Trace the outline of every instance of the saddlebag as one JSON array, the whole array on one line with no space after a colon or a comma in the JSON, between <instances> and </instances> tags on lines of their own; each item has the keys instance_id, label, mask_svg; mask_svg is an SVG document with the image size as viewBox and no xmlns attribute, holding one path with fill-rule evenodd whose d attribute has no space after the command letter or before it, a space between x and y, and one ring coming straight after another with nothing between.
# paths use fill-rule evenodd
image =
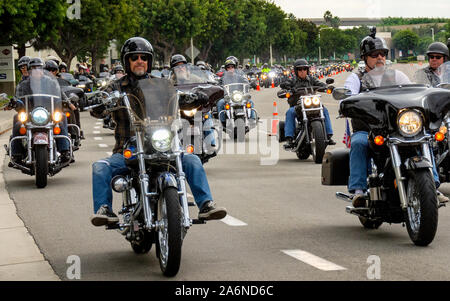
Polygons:
<instances>
[{"instance_id":1,"label":"saddlebag","mask_svg":"<svg viewBox=\"0 0 450 301\"><path fill-rule=\"evenodd\" d=\"M325 153L322 163L322 185L340 186L348 184L349 172L349 154L350 150L346 148L341 148L339 149L335 149Z\"/></svg>"}]
</instances>

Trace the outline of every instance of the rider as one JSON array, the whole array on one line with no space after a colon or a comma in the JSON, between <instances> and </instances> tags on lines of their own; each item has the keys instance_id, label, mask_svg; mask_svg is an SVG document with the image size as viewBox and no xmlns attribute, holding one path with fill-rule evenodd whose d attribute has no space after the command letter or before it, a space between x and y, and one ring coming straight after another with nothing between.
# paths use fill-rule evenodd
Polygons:
<instances>
[{"instance_id":1,"label":"rider","mask_svg":"<svg viewBox=\"0 0 450 301\"><path fill-rule=\"evenodd\" d=\"M352 203L354 207L364 207L366 202L365 192L367 189L367 179L369 163L369 154L368 133L370 130L364 122L357 119L351 118L353 133L351 137L350 160L350 175L348 183L348 189L350 193L354 193ZM386 64L386 58L389 52L386 42L381 38L375 37L376 31L373 29L371 34L363 39L360 44L360 54L365 63L365 70L358 69L357 73L352 73L347 79L345 83L345 88L349 89L353 95L358 94L364 89L372 87L373 83L366 81L364 75L377 67L382 69ZM395 82L400 85L407 85L411 83L408 77L402 72L395 70ZM433 175L437 188L440 183L433 159ZM437 191L439 202L448 202L448 198Z\"/></svg>"},{"instance_id":2,"label":"rider","mask_svg":"<svg viewBox=\"0 0 450 301\"><path fill-rule=\"evenodd\" d=\"M290 89L307 88L313 86L318 86L324 88L328 86L324 83L320 82L317 78L309 75L310 66L306 60L302 59L299 59L294 62L294 67L296 78L291 80L287 80L279 86L283 89ZM292 148L294 143L295 127L296 127L295 118L298 117L295 108L298 98L298 94L292 96L287 100L291 108L286 113L285 128L286 148ZM330 145L334 145L337 143L331 139L333 132L331 122L327 108L323 105L323 111L325 119L325 125L326 131Z\"/></svg>"},{"instance_id":3,"label":"rider","mask_svg":"<svg viewBox=\"0 0 450 301\"><path fill-rule=\"evenodd\" d=\"M92 170L92 180L94 208L95 214L91 217L91 221L94 226L99 226L118 222L118 217L112 212L112 191L110 183L113 176L126 173L128 169L125 163L125 159L121 153L127 140L133 136L130 126L129 118L126 110L121 109L112 112L114 120L116 121L115 135L116 143L113 150L113 155L109 157L93 163ZM121 60L127 74L120 79L112 83L111 89L137 96L138 80L142 79L151 78L147 72L151 70L154 54L153 47L147 40L140 37L134 37L127 40L124 44L121 50ZM222 208L216 208L213 201L205 171L198 156L191 154L185 154L182 158L182 166L196 203L199 208L199 219L211 220L214 219L221 219L226 216L226 209ZM99 106L93 113L100 118L104 112L104 106ZM133 107L137 105L131 96L130 101Z\"/></svg>"},{"instance_id":4,"label":"rider","mask_svg":"<svg viewBox=\"0 0 450 301\"><path fill-rule=\"evenodd\" d=\"M444 43L440 42L434 42L429 45L426 55L428 56L429 66L424 68L417 71L415 77L420 80L434 87L436 87L440 82L439 75L437 74L439 66L446 62L449 58L449 49Z\"/></svg>"},{"instance_id":5,"label":"rider","mask_svg":"<svg viewBox=\"0 0 450 301\"><path fill-rule=\"evenodd\" d=\"M62 62L59 64L59 73L66 73L68 72L66 63Z\"/></svg>"},{"instance_id":6,"label":"rider","mask_svg":"<svg viewBox=\"0 0 450 301\"><path fill-rule=\"evenodd\" d=\"M225 71L228 72L234 73L238 65L238 60L235 56L231 56L226 59L224 66L225 66ZM217 102L217 111L219 114L219 118L223 125L223 129L225 129L225 124L226 120L225 118L225 114L220 114L221 111L224 111L225 107L225 101L226 100L222 99ZM252 109L250 119L249 121L256 122L256 117L254 112ZM240 81L240 82L244 83L248 83L248 79L242 74ZM220 79L219 84L223 86L223 81L224 77L223 75ZM251 108L253 108L254 104L252 100L248 100L251 104Z\"/></svg>"},{"instance_id":7,"label":"rider","mask_svg":"<svg viewBox=\"0 0 450 301\"><path fill-rule=\"evenodd\" d=\"M29 77L28 68L28 64L30 60L30 57L28 56L23 56L19 59L18 64L18 68L22 75L21 79L19 83L25 80Z\"/></svg>"}]
</instances>

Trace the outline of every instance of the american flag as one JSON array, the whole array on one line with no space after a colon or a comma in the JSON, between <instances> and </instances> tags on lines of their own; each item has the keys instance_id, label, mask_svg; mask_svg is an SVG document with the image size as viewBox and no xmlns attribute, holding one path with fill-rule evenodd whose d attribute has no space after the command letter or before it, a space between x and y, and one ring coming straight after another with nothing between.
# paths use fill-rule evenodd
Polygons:
<instances>
[{"instance_id":1,"label":"american flag","mask_svg":"<svg viewBox=\"0 0 450 301\"><path fill-rule=\"evenodd\" d=\"M342 142L347 146L345 147L350 148L351 144L351 136L350 127L348 119L346 119L346 129L344 135L343 140Z\"/></svg>"}]
</instances>

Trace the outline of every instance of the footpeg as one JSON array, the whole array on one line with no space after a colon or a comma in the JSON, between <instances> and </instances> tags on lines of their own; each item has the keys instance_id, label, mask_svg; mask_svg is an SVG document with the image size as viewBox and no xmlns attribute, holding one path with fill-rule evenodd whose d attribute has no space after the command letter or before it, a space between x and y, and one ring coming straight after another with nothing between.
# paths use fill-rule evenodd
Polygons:
<instances>
[{"instance_id":1,"label":"footpeg","mask_svg":"<svg viewBox=\"0 0 450 301\"><path fill-rule=\"evenodd\" d=\"M192 222L194 224L206 224L206 220L202 219L193 219Z\"/></svg>"},{"instance_id":2,"label":"footpeg","mask_svg":"<svg viewBox=\"0 0 450 301\"><path fill-rule=\"evenodd\" d=\"M364 207L360 207L356 208L352 206L347 206L346 208L346 212L350 214L362 215L363 214L368 213L369 209L370 208Z\"/></svg>"},{"instance_id":3,"label":"footpeg","mask_svg":"<svg viewBox=\"0 0 450 301\"><path fill-rule=\"evenodd\" d=\"M352 202L353 197L350 195L340 192L336 192L336 198L349 202Z\"/></svg>"},{"instance_id":4,"label":"footpeg","mask_svg":"<svg viewBox=\"0 0 450 301\"><path fill-rule=\"evenodd\" d=\"M188 206L194 207L197 205L193 202L188 202Z\"/></svg>"}]
</instances>

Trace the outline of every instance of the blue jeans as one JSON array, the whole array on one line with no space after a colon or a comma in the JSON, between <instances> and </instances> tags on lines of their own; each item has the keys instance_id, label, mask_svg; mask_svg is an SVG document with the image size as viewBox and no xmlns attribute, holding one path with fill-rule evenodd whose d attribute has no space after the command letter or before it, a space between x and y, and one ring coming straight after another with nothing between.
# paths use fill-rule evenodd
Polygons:
<instances>
[{"instance_id":1,"label":"blue jeans","mask_svg":"<svg viewBox=\"0 0 450 301\"><path fill-rule=\"evenodd\" d=\"M368 152L369 146L368 137L368 133L364 131L359 131L354 133L351 137L350 160L350 175L348 185L348 189L350 193L354 193L355 190L367 190L367 177L371 170L370 158ZM432 169L433 173L433 177L437 188L439 187L440 183L433 155L432 153L433 168Z\"/></svg>"},{"instance_id":2,"label":"blue jeans","mask_svg":"<svg viewBox=\"0 0 450 301\"><path fill-rule=\"evenodd\" d=\"M203 138L207 146L212 147L210 146L215 146L216 144L214 133L214 129L212 129L214 126L213 119L211 118L211 112L208 112L208 116L209 114L210 118L203 122Z\"/></svg>"},{"instance_id":3,"label":"blue jeans","mask_svg":"<svg viewBox=\"0 0 450 301\"><path fill-rule=\"evenodd\" d=\"M284 131L285 129L285 137L290 137L294 138L296 125L295 119L297 116L295 109L295 105L286 112L285 126ZM333 130L331 125L331 121L328 110L325 106L323 106L323 110L325 121L325 128L327 135L333 135ZM297 117L299 118L303 118L302 115L301 117Z\"/></svg>"},{"instance_id":4,"label":"blue jeans","mask_svg":"<svg viewBox=\"0 0 450 301\"><path fill-rule=\"evenodd\" d=\"M226 121L226 114L224 111L221 115L220 112L224 110L225 110L225 101L226 100L222 99L217 102L217 111L219 115L219 118L222 123L225 123ZM255 113L252 109L250 117L252 119L256 119ZM254 104L252 100L249 100L250 104L251 102L251 107L254 108Z\"/></svg>"},{"instance_id":5,"label":"blue jeans","mask_svg":"<svg viewBox=\"0 0 450 301\"><path fill-rule=\"evenodd\" d=\"M94 214L103 205L108 205L111 210L112 208L112 189L110 185L112 178L117 175L124 175L128 173L128 169L125 163L125 160L122 154L116 153L111 156L93 163L92 168L92 178L93 196ZM200 209L206 200L212 200L212 196L210 190L205 171L198 156L191 154L184 154L182 158L182 165L186 178L194 197L196 204Z\"/></svg>"},{"instance_id":6,"label":"blue jeans","mask_svg":"<svg viewBox=\"0 0 450 301\"><path fill-rule=\"evenodd\" d=\"M17 155L19 154L26 155L26 150L23 146L21 140L16 140L11 143L11 155ZM20 131L22 124L18 119L18 114L15 114L13 120L12 138L19 136L21 136ZM67 151L71 148L68 140L60 138L54 140L56 140L57 151L61 152L63 151ZM68 130L67 122L67 118L64 114L61 124L60 122L61 134L59 135L64 135L69 137Z\"/></svg>"}]
</instances>

